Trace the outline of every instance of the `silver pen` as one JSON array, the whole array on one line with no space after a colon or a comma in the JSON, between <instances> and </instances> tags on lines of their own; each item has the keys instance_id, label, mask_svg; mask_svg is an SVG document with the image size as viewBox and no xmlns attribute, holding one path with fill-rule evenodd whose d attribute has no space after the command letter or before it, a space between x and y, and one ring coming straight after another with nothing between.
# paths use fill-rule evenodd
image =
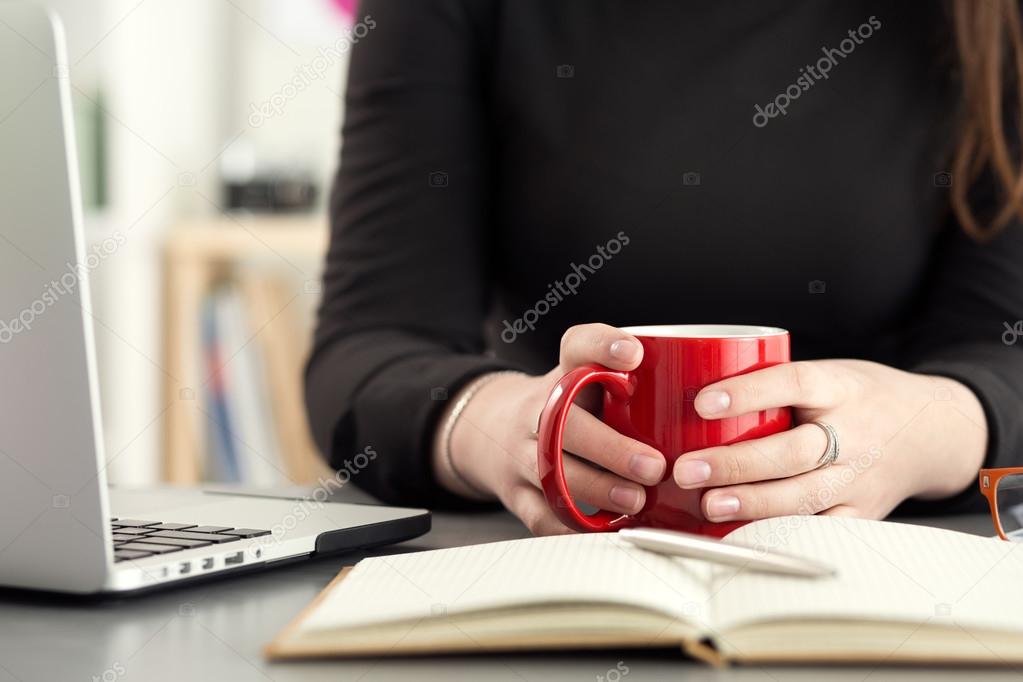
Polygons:
<instances>
[{"instance_id":1,"label":"silver pen","mask_svg":"<svg viewBox=\"0 0 1023 682\"><path fill-rule=\"evenodd\" d=\"M675 531L647 528L621 529L617 534L629 544L661 554L698 559L733 566L747 568L755 571L775 573L806 577L831 577L837 573L833 567L805 558L773 551L764 551L747 547L728 544L701 536Z\"/></svg>"}]
</instances>

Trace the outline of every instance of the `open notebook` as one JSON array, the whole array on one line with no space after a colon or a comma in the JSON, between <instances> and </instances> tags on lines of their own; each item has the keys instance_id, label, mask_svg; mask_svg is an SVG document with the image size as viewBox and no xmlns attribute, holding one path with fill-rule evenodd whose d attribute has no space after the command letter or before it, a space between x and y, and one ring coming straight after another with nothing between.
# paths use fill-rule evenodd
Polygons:
<instances>
[{"instance_id":1,"label":"open notebook","mask_svg":"<svg viewBox=\"0 0 1023 682\"><path fill-rule=\"evenodd\" d=\"M1021 545L944 530L887 522L804 516L762 520L733 531L724 541L814 557L839 568L837 577L807 579L725 567L698 560L667 557L629 546L612 534L573 535L519 540L367 559L344 571L266 649L271 658L407 654L617 646L650 647L681 646L694 655L712 661L942 661L1002 665L1023 663L1023 550Z\"/></svg>"}]
</instances>

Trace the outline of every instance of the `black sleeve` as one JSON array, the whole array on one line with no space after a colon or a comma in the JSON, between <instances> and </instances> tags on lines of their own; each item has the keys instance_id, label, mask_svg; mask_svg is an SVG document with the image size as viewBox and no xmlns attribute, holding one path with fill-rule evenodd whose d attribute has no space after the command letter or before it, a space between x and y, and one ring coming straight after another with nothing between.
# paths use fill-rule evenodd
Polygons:
<instances>
[{"instance_id":1,"label":"black sleeve","mask_svg":"<svg viewBox=\"0 0 1023 682\"><path fill-rule=\"evenodd\" d=\"M989 243L979 243L968 236L951 220L938 239L931 266L931 281L921 316L908 338L907 368L913 371L953 378L972 389L983 406L989 431L988 449L985 462L986 467L1017 466L1023 463L1023 339L1009 332L1023 316L1023 226L1015 220ZM987 512L987 506L975 482L954 498L932 501L910 500L899 510L912 513Z\"/></svg>"},{"instance_id":2,"label":"black sleeve","mask_svg":"<svg viewBox=\"0 0 1023 682\"><path fill-rule=\"evenodd\" d=\"M341 162L331 197L332 234L324 278L324 291L312 355L306 369L306 404L315 443L336 468L367 446L378 456L351 480L386 502L437 507L463 507L470 503L438 487L430 463L432 433L447 398L477 375L509 367L484 355L483 325L489 301L487 228L490 184L482 34L487 30L487 5L475 2L470 11L457 0L420 0L400 3L364 0L359 13L370 30L353 48L347 91Z\"/></svg>"}]
</instances>

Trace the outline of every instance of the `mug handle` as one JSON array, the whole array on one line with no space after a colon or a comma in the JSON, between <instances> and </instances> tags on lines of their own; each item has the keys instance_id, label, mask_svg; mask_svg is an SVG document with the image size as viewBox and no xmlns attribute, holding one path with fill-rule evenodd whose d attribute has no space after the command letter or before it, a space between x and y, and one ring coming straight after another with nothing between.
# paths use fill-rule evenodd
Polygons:
<instances>
[{"instance_id":1,"label":"mug handle","mask_svg":"<svg viewBox=\"0 0 1023 682\"><path fill-rule=\"evenodd\" d=\"M629 372L612 370L599 364L588 364L572 370L559 380L552 390L540 417L538 427L537 459L540 482L548 504L559 520L575 530L599 532L613 530L623 527L624 515L601 510L591 515L584 514L575 504L571 497L565 477L563 459L563 432L569 412L578 393L586 386L595 382L601 383L613 397L624 400L632 395L635 387L633 375Z\"/></svg>"}]
</instances>

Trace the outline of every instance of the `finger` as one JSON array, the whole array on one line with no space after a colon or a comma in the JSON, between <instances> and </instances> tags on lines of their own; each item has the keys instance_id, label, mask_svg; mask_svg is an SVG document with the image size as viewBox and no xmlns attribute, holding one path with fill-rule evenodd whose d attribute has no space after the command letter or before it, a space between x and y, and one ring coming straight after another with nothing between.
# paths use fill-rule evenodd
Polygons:
<instances>
[{"instance_id":1,"label":"finger","mask_svg":"<svg viewBox=\"0 0 1023 682\"><path fill-rule=\"evenodd\" d=\"M543 495L534 488L522 485L516 485L510 490L503 501L506 507L521 520L526 527L536 536L565 534L574 532L560 522L549 508Z\"/></svg>"},{"instance_id":2,"label":"finger","mask_svg":"<svg viewBox=\"0 0 1023 682\"><path fill-rule=\"evenodd\" d=\"M676 462L673 469L674 480L681 488L715 487L789 477L810 471L816 467L828 444L828 440L824 431L814 424L804 424L794 429L758 439L685 453Z\"/></svg>"},{"instance_id":3,"label":"finger","mask_svg":"<svg viewBox=\"0 0 1023 682\"><path fill-rule=\"evenodd\" d=\"M841 504L824 511L820 513L820 515L827 516L851 518L860 518L863 516L856 509L848 505L843 505Z\"/></svg>"},{"instance_id":4,"label":"finger","mask_svg":"<svg viewBox=\"0 0 1023 682\"><path fill-rule=\"evenodd\" d=\"M786 363L729 378L706 386L696 396L694 406L701 417L717 419L745 414L771 408L787 406L810 408L831 408L841 400L840 384L834 373L821 367L820 363L811 362Z\"/></svg>"},{"instance_id":5,"label":"finger","mask_svg":"<svg viewBox=\"0 0 1023 682\"><path fill-rule=\"evenodd\" d=\"M587 460L623 477L644 485L652 485L661 481L666 471L666 460L659 451L641 442L623 435L584 410L572 409L569 413L564 435L564 449L583 459Z\"/></svg>"},{"instance_id":6,"label":"finger","mask_svg":"<svg viewBox=\"0 0 1023 682\"><path fill-rule=\"evenodd\" d=\"M828 468L778 480L711 489L704 494L700 505L704 514L710 521L718 522L738 520L749 520L796 514L803 515L815 514L842 503L850 481L844 480L841 473L848 468L839 464Z\"/></svg>"},{"instance_id":7,"label":"finger","mask_svg":"<svg viewBox=\"0 0 1023 682\"><path fill-rule=\"evenodd\" d=\"M576 503L582 503L621 514L634 514L641 510L645 502L646 491L642 486L604 470L598 469L571 455L565 454L564 459L565 475L569 491Z\"/></svg>"},{"instance_id":8,"label":"finger","mask_svg":"<svg viewBox=\"0 0 1023 682\"><path fill-rule=\"evenodd\" d=\"M638 366L642 358L643 348L635 337L608 325L595 323L574 326L568 329L562 337L559 359L559 373L589 363L598 363L613 369L630 370Z\"/></svg>"}]
</instances>

